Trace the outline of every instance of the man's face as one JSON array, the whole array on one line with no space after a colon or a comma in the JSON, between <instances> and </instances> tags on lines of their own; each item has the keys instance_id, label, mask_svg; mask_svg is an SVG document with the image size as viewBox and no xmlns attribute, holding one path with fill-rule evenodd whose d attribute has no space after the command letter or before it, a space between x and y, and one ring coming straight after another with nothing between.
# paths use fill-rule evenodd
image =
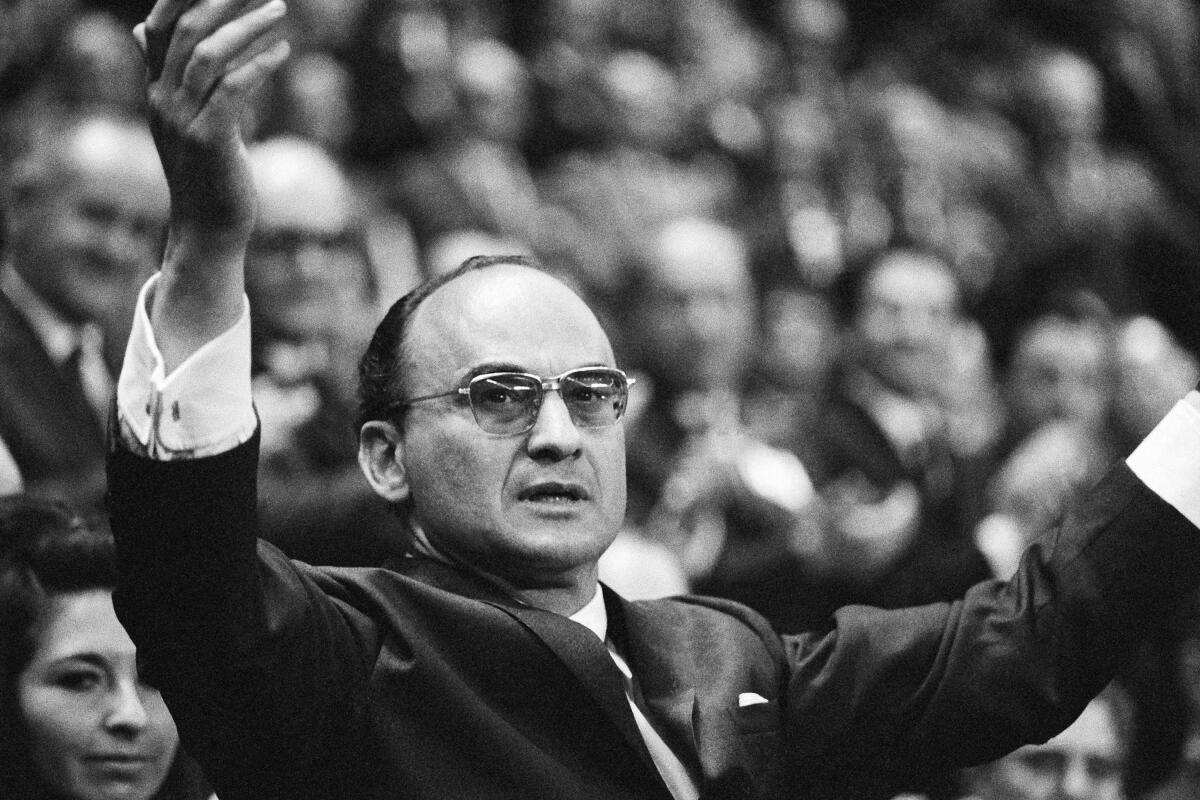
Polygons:
<instances>
[{"instance_id":1,"label":"man's face","mask_svg":"<svg viewBox=\"0 0 1200 800\"><path fill-rule=\"evenodd\" d=\"M754 302L748 268L743 254L725 238L702 225L680 226L664 234L649 266L650 271L639 317L639 337L645 349L644 358L656 377L676 391L725 388L737 382L746 363L754 332Z\"/></svg>"},{"instance_id":2,"label":"man's face","mask_svg":"<svg viewBox=\"0 0 1200 800\"><path fill-rule=\"evenodd\" d=\"M337 340L348 335L358 341L368 295L369 265L355 235L350 197L345 182L331 162L308 150L284 146L255 152L255 175L259 198L259 215L248 252L246 276L248 292L257 320L271 336L295 342Z\"/></svg>"},{"instance_id":3,"label":"man's face","mask_svg":"<svg viewBox=\"0 0 1200 800\"><path fill-rule=\"evenodd\" d=\"M86 122L62 147L58 158L48 158L20 196L29 200L12 208L12 258L18 273L57 311L74 322L95 321L116 325L133 303L138 288L158 265L168 207L167 189L153 145L146 132L103 121Z\"/></svg>"},{"instance_id":4,"label":"man's face","mask_svg":"<svg viewBox=\"0 0 1200 800\"><path fill-rule=\"evenodd\" d=\"M413 516L436 547L453 557L526 588L576 584L582 576L594 576L595 562L612 541L623 520L625 505L624 431L621 422L606 428L575 427L558 392L548 392L533 428L524 434L501 437L480 430L463 395L457 395L416 403L405 413L401 460L411 492ZM500 265L469 273L440 288L420 306L411 320L406 340L410 367L405 380L405 396L414 397L453 390L478 373L497 371L521 371L549 377L580 366L613 366L612 349L598 322L581 300L553 278L523 267Z\"/></svg>"},{"instance_id":5,"label":"man's face","mask_svg":"<svg viewBox=\"0 0 1200 800\"><path fill-rule=\"evenodd\" d=\"M911 395L925 395L937 386L947 366L947 347L958 318L958 294L956 284L945 266L934 260L906 254L896 254L875 268L862 287L853 326L863 366L895 390Z\"/></svg>"},{"instance_id":6,"label":"man's face","mask_svg":"<svg viewBox=\"0 0 1200 800\"><path fill-rule=\"evenodd\" d=\"M1056 318L1048 318L1034 324L1020 337L1011 361L1008 385L1010 403L1016 423L1027 430L1051 421L1066 420L1093 427L1102 425L1106 417L1113 378L1107 339L1102 330L1095 325Z\"/></svg>"},{"instance_id":7,"label":"man's face","mask_svg":"<svg viewBox=\"0 0 1200 800\"><path fill-rule=\"evenodd\" d=\"M1102 701L1093 701L1069 728L1043 745L1023 747L986 768L985 776L975 794L983 800L1122 800L1121 779L1122 752L1116 726L1108 704Z\"/></svg>"}]
</instances>

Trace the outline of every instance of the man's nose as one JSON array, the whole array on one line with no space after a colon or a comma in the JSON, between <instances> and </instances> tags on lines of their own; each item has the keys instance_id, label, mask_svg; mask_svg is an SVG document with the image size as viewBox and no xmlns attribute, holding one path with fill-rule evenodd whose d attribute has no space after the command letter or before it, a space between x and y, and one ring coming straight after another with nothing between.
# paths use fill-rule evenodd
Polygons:
<instances>
[{"instance_id":1,"label":"man's nose","mask_svg":"<svg viewBox=\"0 0 1200 800\"><path fill-rule=\"evenodd\" d=\"M577 455L581 447L581 438L580 431L571 417L568 407L557 390L546 390L542 403L528 436L527 448L530 456L536 459L548 458L557 461Z\"/></svg>"},{"instance_id":2,"label":"man's nose","mask_svg":"<svg viewBox=\"0 0 1200 800\"><path fill-rule=\"evenodd\" d=\"M153 256L156 251L157 237L146 230L144 225L138 220L130 218L121 218L104 227L97 236L110 262L127 264L134 263L153 264Z\"/></svg>"},{"instance_id":3,"label":"man's nose","mask_svg":"<svg viewBox=\"0 0 1200 800\"><path fill-rule=\"evenodd\" d=\"M317 239L308 239L296 245L291 254L292 265L297 275L307 278L319 277L323 274L327 267L330 249Z\"/></svg>"}]
</instances>

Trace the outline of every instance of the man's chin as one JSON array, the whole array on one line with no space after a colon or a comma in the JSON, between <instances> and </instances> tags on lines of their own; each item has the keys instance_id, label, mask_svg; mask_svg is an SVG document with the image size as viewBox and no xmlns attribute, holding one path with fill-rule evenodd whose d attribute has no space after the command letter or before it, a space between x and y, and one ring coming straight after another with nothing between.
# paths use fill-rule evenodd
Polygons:
<instances>
[{"instance_id":1,"label":"man's chin","mask_svg":"<svg viewBox=\"0 0 1200 800\"><path fill-rule=\"evenodd\" d=\"M538 572L544 571L548 573L573 570L596 562L615 537L615 532L612 536L599 534L597 525L583 526L554 526L543 528L537 525L527 529L514 554L521 563L531 566Z\"/></svg>"}]
</instances>

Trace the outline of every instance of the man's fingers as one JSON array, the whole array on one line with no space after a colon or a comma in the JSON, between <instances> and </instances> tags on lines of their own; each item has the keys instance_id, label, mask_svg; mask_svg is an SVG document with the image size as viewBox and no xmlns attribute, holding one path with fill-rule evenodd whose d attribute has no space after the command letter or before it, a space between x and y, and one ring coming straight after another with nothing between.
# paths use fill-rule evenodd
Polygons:
<instances>
[{"instance_id":1,"label":"man's fingers","mask_svg":"<svg viewBox=\"0 0 1200 800\"><path fill-rule=\"evenodd\" d=\"M140 24L141 34L139 39L147 69L148 81L155 82L162 73L167 53L175 26L179 18L195 0L159 0L150 11L145 22Z\"/></svg>"},{"instance_id":2,"label":"man's fingers","mask_svg":"<svg viewBox=\"0 0 1200 800\"><path fill-rule=\"evenodd\" d=\"M202 87L206 91L216 80L269 49L277 40L276 25L286 12L286 6L283 0L270 0L266 4L223 25L196 46L183 76L184 84L190 88Z\"/></svg>"},{"instance_id":3,"label":"man's fingers","mask_svg":"<svg viewBox=\"0 0 1200 800\"><path fill-rule=\"evenodd\" d=\"M261 5L264 0L160 0L145 22L147 72L151 82L162 79L172 84L179 83L192 58L196 47L226 24L237 24L239 15L249 6Z\"/></svg>"},{"instance_id":4,"label":"man's fingers","mask_svg":"<svg viewBox=\"0 0 1200 800\"><path fill-rule=\"evenodd\" d=\"M184 86L198 108L206 102L213 91L243 67L270 53L272 57L267 59L271 71L279 65L273 62L279 42L275 28L287 9L283 0L270 0L270 2L239 18L228 23L197 45L183 77ZM285 59L289 50L285 49L280 52Z\"/></svg>"},{"instance_id":5,"label":"man's fingers","mask_svg":"<svg viewBox=\"0 0 1200 800\"><path fill-rule=\"evenodd\" d=\"M214 87L206 104L208 112L237 120L240 115L245 101L286 59L290 52L290 44L285 40L280 40L271 45L268 49L254 56L240 66L226 74Z\"/></svg>"},{"instance_id":6,"label":"man's fingers","mask_svg":"<svg viewBox=\"0 0 1200 800\"><path fill-rule=\"evenodd\" d=\"M258 8L246 15L244 19L244 25L229 25L224 28L214 37L226 45L229 52L237 54L229 59L230 71L239 67L256 57L261 52L265 52L282 39L283 29L280 23L287 12L286 0L269 0Z\"/></svg>"},{"instance_id":7,"label":"man's fingers","mask_svg":"<svg viewBox=\"0 0 1200 800\"><path fill-rule=\"evenodd\" d=\"M145 62L147 52L147 45L145 31L145 23L141 22L136 25L132 32L134 39Z\"/></svg>"}]
</instances>

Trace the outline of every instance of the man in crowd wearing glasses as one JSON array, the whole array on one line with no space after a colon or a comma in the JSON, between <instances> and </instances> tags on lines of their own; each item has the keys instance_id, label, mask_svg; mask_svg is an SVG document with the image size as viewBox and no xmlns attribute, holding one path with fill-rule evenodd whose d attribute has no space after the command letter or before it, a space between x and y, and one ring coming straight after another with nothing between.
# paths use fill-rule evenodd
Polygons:
<instances>
[{"instance_id":1,"label":"man in crowd wearing glasses","mask_svg":"<svg viewBox=\"0 0 1200 800\"><path fill-rule=\"evenodd\" d=\"M161 275L143 293L120 385L120 442L110 464L110 504L122 559L118 606L150 683L162 690L189 750L205 766L220 798L676 798L885 796L917 771L980 762L1064 728L1110 678L1118 660L1159 608L1194 587L1199 571L1200 395L1191 394L1072 520L1030 552L1013 582L980 585L959 602L898 611L843 609L825 631L781 639L755 614L727 601L696 599L628 603L598 584L596 562L622 524L625 502L623 410L629 386L594 315L565 285L517 258L479 259L403 298L383 319L363 361L360 461L371 487L396 509L412 535L407 556L376 569L313 568L291 561L254 538L256 419L250 400L248 322L241 267L254 219L254 193L236 123L247 98L288 53L271 39L284 11L282 1L160 0L139 32L147 60L154 129L172 192L172 222Z\"/></svg>"},{"instance_id":2,"label":"man in crowd wearing glasses","mask_svg":"<svg viewBox=\"0 0 1200 800\"><path fill-rule=\"evenodd\" d=\"M254 405L262 421L259 468L259 534L291 556L310 563L336 565L378 565L388 554L394 517L363 480L355 458L356 362L370 336L378 305L376 280L357 206L362 202L341 165L324 148L298 137L280 136L253 143L247 150L259 205L255 228L246 250L246 291L251 311L251 366Z\"/></svg>"}]
</instances>

